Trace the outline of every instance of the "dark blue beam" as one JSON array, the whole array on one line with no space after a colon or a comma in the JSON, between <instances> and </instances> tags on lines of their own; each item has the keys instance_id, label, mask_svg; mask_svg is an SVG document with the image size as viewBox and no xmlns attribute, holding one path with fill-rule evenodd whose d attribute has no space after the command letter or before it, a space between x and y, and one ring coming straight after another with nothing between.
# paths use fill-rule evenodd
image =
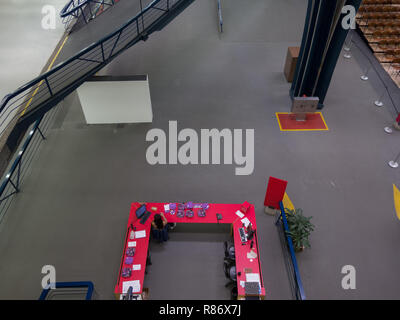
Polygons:
<instances>
[{"instance_id":1,"label":"dark blue beam","mask_svg":"<svg viewBox=\"0 0 400 320\"><path fill-rule=\"evenodd\" d=\"M325 99L340 52L349 30L342 27L342 21L345 17L347 13L340 12L345 5L353 5L357 12L361 4L361 0L339 0L335 1L319 0L309 0L304 30L299 56L290 92L291 98L305 95L310 96L319 97L319 109L323 108Z\"/></svg>"}]
</instances>

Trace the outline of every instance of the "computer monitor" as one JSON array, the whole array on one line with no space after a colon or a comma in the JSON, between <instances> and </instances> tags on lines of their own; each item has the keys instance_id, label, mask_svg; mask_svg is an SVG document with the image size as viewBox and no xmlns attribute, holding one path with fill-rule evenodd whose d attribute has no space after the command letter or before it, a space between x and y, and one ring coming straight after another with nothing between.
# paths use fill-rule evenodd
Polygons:
<instances>
[{"instance_id":1,"label":"computer monitor","mask_svg":"<svg viewBox=\"0 0 400 320\"><path fill-rule=\"evenodd\" d=\"M139 220L145 213L146 211L146 205L141 205L136 211L136 215Z\"/></svg>"},{"instance_id":2,"label":"computer monitor","mask_svg":"<svg viewBox=\"0 0 400 320\"><path fill-rule=\"evenodd\" d=\"M254 231L250 222L249 224L246 231L247 231L247 240L252 240L255 232L255 229Z\"/></svg>"}]
</instances>

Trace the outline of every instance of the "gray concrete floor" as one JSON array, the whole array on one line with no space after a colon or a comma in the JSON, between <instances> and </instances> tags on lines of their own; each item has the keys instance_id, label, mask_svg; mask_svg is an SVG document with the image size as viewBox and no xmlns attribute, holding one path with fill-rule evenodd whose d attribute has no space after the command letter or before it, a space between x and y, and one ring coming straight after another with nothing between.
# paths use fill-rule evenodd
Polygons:
<instances>
[{"instance_id":1,"label":"gray concrete floor","mask_svg":"<svg viewBox=\"0 0 400 320\"><path fill-rule=\"evenodd\" d=\"M365 68L365 62L355 47L353 60L339 59L323 112L330 130L326 132L280 132L274 112L289 110L288 84L282 73L287 47L300 43L307 1L267 1L255 0L250 3L234 0L224 3L224 35L218 35L215 1L196 1L166 28L123 54L103 70L103 74L120 75L149 74L154 117L153 124L113 126L86 126L76 94L67 99L49 136L23 185L23 192L16 197L0 228L0 298L36 299L40 292L41 268L45 263L56 266L58 281L92 280L101 299L111 299L117 275L130 203L134 201L170 201L189 200L225 203L252 202L256 207L261 262L268 299L290 299L291 295L278 236L273 218L264 214L262 205L268 177L275 176L289 181L287 192L296 206L303 208L305 214L312 216L316 229L311 238L312 248L298 255L300 269L307 297L311 299L344 299L399 298L398 287L400 264L397 245L400 239L399 226L393 207L392 184L398 182L400 173L386 164L398 152L397 133L386 135L382 128L393 121L393 109L373 107L373 103L382 88L372 74L370 82L361 82L359 77ZM234 165L186 166L150 166L145 160L146 143L145 136L150 127L167 129L169 120L178 120L178 128L244 128L255 128L255 170L251 176L234 176ZM357 272L357 290L341 289L341 267L348 264L355 265ZM217 246L213 247L213 255L217 255Z\"/></svg>"},{"instance_id":2,"label":"gray concrete floor","mask_svg":"<svg viewBox=\"0 0 400 320\"><path fill-rule=\"evenodd\" d=\"M0 31L0 58L2 71L0 74L0 100L7 94L12 92L38 75L46 63L54 49L64 32L64 26L58 18L58 14L60 10L65 4L65 0L55 0L51 1L43 0L21 0L17 1L0 1ZM41 12L43 5L53 5L56 9L57 17L55 30L46 30L42 28L41 21L44 16Z\"/></svg>"},{"instance_id":3,"label":"gray concrete floor","mask_svg":"<svg viewBox=\"0 0 400 320\"><path fill-rule=\"evenodd\" d=\"M144 287L149 288L151 299L161 300L165 299L178 300L192 299L197 300L225 300L230 299L230 289L233 287L226 288L225 286L228 282L223 273L223 241L230 241L230 230L229 226L209 226L203 225L197 226L177 225L177 227L169 233L169 241L160 244L156 241L150 241L150 252L152 265L147 267L147 274L145 278Z\"/></svg>"},{"instance_id":4,"label":"gray concrete floor","mask_svg":"<svg viewBox=\"0 0 400 320\"><path fill-rule=\"evenodd\" d=\"M0 59L1 63L0 82L0 102L4 96L13 92L26 83L38 76L46 65L57 44L64 33L64 26L58 16L61 9L65 4L65 0L55 0L51 1L43 0L21 0L17 1L0 1ZM41 9L46 5L53 5L56 11L56 28L47 30L42 28L42 20L44 16Z\"/></svg>"}]
</instances>

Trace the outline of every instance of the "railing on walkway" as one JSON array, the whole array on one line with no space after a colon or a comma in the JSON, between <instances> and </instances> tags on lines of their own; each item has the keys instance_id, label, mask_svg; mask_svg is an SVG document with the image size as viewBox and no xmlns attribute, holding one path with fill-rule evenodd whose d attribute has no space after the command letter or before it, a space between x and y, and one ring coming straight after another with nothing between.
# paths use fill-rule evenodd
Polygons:
<instances>
[{"instance_id":1,"label":"railing on walkway","mask_svg":"<svg viewBox=\"0 0 400 320\"><path fill-rule=\"evenodd\" d=\"M147 39L148 35L161 29L194 0L154 0L141 10L141 12L117 30L95 43L84 49L71 58L36 78L13 93L5 96L0 105L0 137L4 134L9 125L15 123L14 119L18 119L17 127L13 128L14 131L21 131L57 104L89 78L101 69L118 55L141 40Z\"/></svg>"},{"instance_id":2,"label":"railing on walkway","mask_svg":"<svg viewBox=\"0 0 400 320\"><path fill-rule=\"evenodd\" d=\"M94 284L90 281L82 281L80 282L57 282L54 284L55 288L53 290L50 286L42 291L41 296L40 294L39 300L49 300L53 298L49 295L53 292L63 296L65 298L68 294L72 299L76 299L77 294L82 294L83 290L86 290L85 300L91 300L93 296L94 290ZM57 299L55 296L53 299ZM76 289L75 290L70 289Z\"/></svg>"},{"instance_id":3,"label":"railing on walkway","mask_svg":"<svg viewBox=\"0 0 400 320\"><path fill-rule=\"evenodd\" d=\"M282 202L280 202L280 207L281 213L278 218L276 222L277 227L280 234L283 246L283 250L285 261L294 295L297 300L306 300L305 292L303 287L299 270L295 253L293 245L292 239L289 233L289 227L287 222L286 213Z\"/></svg>"},{"instance_id":4,"label":"railing on walkway","mask_svg":"<svg viewBox=\"0 0 400 320\"><path fill-rule=\"evenodd\" d=\"M81 15L86 25L89 21L89 20L95 17L96 13L94 9L91 4L95 4L105 6L111 6L115 4L119 0L70 0L63 8L60 13L60 17L62 18L64 24L68 24L71 20L72 17L78 19ZM89 16L85 12L85 8L88 8Z\"/></svg>"},{"instance_id":5,"label":"railing on walkway","mask_svg":"<svg viewBox=\"0 0 400 320\"><path fill-rule=\"evenodd\" d=\"M223 32L223 22L222 9L221 0L218 0L217 3L217 7L219 23L219 30L222 34Z\"/></svg>"},{"instance_id":6,"label":"railing on walkway","mask_svg":"<svg viewBox=\"0 0 400 320\"><path fill-rule=\"evenodd\" d=\"M7 211L10 206L14 196L21 190L21 184L29 169L29 166L37 152L42 141L46 139L45 135L52 124L58 110L58 107L54 108L43 117L35 122L28 130L20 145L19 151L15 152L14 157L12 158L4 176L0 188L0 225Z\"/></svg>"}]
</instances>

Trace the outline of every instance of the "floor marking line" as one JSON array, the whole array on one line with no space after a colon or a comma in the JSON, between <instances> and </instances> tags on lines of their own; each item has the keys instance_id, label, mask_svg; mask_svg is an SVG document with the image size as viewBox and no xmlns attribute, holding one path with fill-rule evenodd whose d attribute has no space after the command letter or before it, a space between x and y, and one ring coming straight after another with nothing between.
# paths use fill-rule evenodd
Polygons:
<instances>
[{"instance_id":1,"label":"floor marking line","mask_svg":"<svg viewBox=\"0 0 400 320\"><path fill-rule=\"evenodd\" d=\"M327 125L323 115L320 111L319 113L324 124L326 128L326 132L327 130L328 132L329 128Z\"/></svg>"},{"instance_id":2,"label":"floor marking line","mask_svg":"<svg viewBox=\"0 0 400 320\"><path fill-rule=\"evenodd\" d=\"M284 131L282 128L280 120L278 114L280 113L276 112L275 114L278 121L278 126L279 124L280 131Z\"/></svg>"},{"instance_id":3,"label":"floor marking line","mask_svg":"<svg viewBox=\"0 0 400 320\"><path fill-rule=\"evenodd\" d=\"M321 116L320 117L325 127L326 128L310 129L283 129L282 126L279 116L280 115L293 114L290 112L275 112L275 113L278 123L280 130L281 131L285 132L286 131L324 131L329 131L329 129L327 125L323 115L322 112L316 112L313 114L317 114Z\"/></svg>"},{"instance_id":4,"label":"floor marking line","mask_svg":"<svg viewBox=\"0 0 400 320\"><path fill-rule=\"evenodd\" d=\"M33 99L37 93L41 85L43 84L44 80L41 80L33 93L31 97L27 103L23 111L21 112L20 117L22 117L25 113L27 109L30 105L32 103ZM57 52L56 54L53 58L46 72L50 71L52 67L66 42L69 37L68 35L67 35L64 40Z\"/></svg>"},{"instance_id":5,"label":"floor marking line","mask_svg":"<svg viewBox=\"0 0 400 320\"><path fill-rule=\"evenodd\" d=\"M295 210L295 208L291 200L286 192L285 192L282 202L284 206L284 208L291 209L291 210Z\"/></svg>"},{"instance_id":6,"label":"floor marking line","mask_svg":"<svg viewBox=\"0 0 400 320\"><path fill-rule=\"evenodd\" d=\"M393 183L393 189L394 205L397 217L400 221L400 191Z\"/></svg>"}]
</instances>

